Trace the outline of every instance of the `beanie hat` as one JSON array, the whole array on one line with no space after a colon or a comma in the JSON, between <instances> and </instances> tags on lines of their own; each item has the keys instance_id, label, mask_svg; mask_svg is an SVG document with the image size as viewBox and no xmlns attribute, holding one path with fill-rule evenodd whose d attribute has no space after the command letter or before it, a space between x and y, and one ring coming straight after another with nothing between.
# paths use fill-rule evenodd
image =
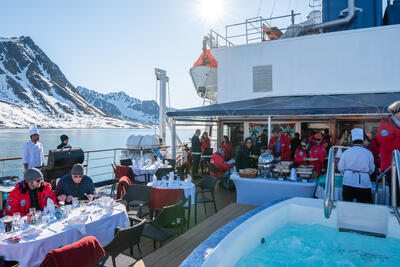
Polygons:
<instances>
[{"instance_id":1,"label":"beanie hat","mask_svg":"<svg viewBox=\"0 0 400 267\"><path fill-rule=\"evenodd\" d=\"M76 164L72 167L71 174L72 175L83 175L84 171L84 166L81 164Z\"/></svg>"},{"instance_id":2,"label":"beanie hat","mask_svg":"<svg viewBox=\"0 0 400 267\"><path fill-rule=\"evenodd\" d=\"M35 181L42 178L43 176L43 175L39 169L35 168L28 168L24 173L24 179L26 183L28 183L32 181Z\"/></svg>"},{"instance_id":3,"label":"beanie hat","mask_svg":"<svg viewBox=\"0 0 400 267\"><path fill-rule=\"evenodd\" d=\"M61 135L60 138L61 142L63 142L68 139L69 139L67 135Z\"/></svg>"}]
</instances>

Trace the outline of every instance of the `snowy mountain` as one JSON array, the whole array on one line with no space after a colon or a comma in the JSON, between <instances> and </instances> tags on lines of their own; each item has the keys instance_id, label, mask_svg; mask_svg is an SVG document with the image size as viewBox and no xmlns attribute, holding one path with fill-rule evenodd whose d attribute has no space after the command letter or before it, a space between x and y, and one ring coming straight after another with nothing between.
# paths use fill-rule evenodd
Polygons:
<instances>
[{"instance_id":1,"label":"snowy mountain","mask_svg":"<svg viewBox=\"0 0 400 267\"><path fill-rule=\"evenodd\" d=\"M97 108L107 114L124 119L130 121L135 122L139 122L147 124L154 124L155 120L157 120L159 115L159 108L158 104L154 101L143 101L136 98L131 97L124 92L114 92L103 94L97 92L93 90L90 90L84 87L78 86L77 89L81 96Z\"/></svg>"},{"instance_id":2,"label":"snowy mountain","mask_svg":"<svg viewBox=\"0 0 400 267\"><path fill-rule=\"evenodd\" d=\"M35 123L42 127L139 127L143 126L142 124L129 122L106 113L92 105L81 96L78 91L67 79L56 64L50 60L47 56L33 41L30 37L22 37L18 38L0 38L0 128L11 127L9 128L26 127L30 124Z\"/></svg>"}]
</instances>

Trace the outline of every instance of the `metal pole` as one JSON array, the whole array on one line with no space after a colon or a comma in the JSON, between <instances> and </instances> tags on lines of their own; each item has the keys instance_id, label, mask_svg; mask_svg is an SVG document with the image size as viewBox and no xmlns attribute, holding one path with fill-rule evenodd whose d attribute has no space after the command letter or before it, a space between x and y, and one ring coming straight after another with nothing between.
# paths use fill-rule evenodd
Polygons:
<instances>
[{"instance_id":1,"label":"metal pole","mask_svg":"<svg viewBox=\"0 0 400 267\"><path fill-rule=\"evenodd\" d=\"M385 203L386 199L386 173L382 179L382 201L383 205L387 204Z\"/></svg>"},{"instance_id":2,"label":"metal pole","mask_svg":"<svg viewBox=\"0 0 400 267\"><path fill-rule=\"evenodd\" d=\"M171 139L172 145L172 159L175 160L176 160L176 122L175 118L172 122L171 136L172 140Z\"/></svg>"},{"instance_id":3,"label":"metal pole","mask_svg":"<svg viewBox=\"0 0 400 267\"><path fill-rule=\"evenodd\" d=\"M165 124L166 118L166 83L168 79L166 75L166 71L164 70L159 69L155 68L155 74L157 78L160 82L160 87L159 85L160 91L160 104L159 125L159 131L162 142L161 146L162 145L165 145L166 135L166 122Z\"/></svg>"},{"instance_id":4,"label":"metal pole","mask_svg":"<svg viewBox=\"0 0 400 267\"><path fill-rule=\"evenodd\" d=\"M295 23L295 19L294 10L291 10L291 20L293 26Z\"/></svg>"},{"instance_id":5,"label":"metal pole","mask_svg":"<svg viewBox=\"0 0 400 267\"><path fill-rule=\"evenodd\" d=\"M87 154L86 161L86 176L88 174L88 170L89 160L89 152L85 153Z\"/></svg>"},{"instance_id":6,"label":"metal pole","mask_svg":"<svg viewBox=\"0 0 400 267\"><path fill-rule=\"evenodd\" d=\"M333 156L332 157L332 162L330 171L329 176L330 174L330 195L329 200L333 202L334 201L335 187L335 160Z\"/></svg>"},{"instance_id":7,"label":"metal pole","mask_svg":"<svg viewBox=\"0 0 400 267\"><path fill-rule=\"evenodd\" d=\"M268 116L268 145L269 147L271 136L271 116Z\"/></svg>"},{"instance_id":8,"label":"metal pole","mask_svg":"<svg viewBox=\"0 0 400 267\"><path fill-rule=\"evenodd\" d=\"M5 163L6 162L2 161L2 176L4 176L4 171L5 165L4 167Z\"/></svg>"},{"instance_id":9,"label":"metal pole","mask_svg":"<svg viewBox=\"0 0 400 267\"><path fill-rule=\"evenodd\" d=\"M393 151L392 156L392 161L391 180L391 207L395 208L397 205L397 198L396 194L397 184L396 178L397 172L397 168L395 160L395 151Z\"/></svg>"}]
</instances>

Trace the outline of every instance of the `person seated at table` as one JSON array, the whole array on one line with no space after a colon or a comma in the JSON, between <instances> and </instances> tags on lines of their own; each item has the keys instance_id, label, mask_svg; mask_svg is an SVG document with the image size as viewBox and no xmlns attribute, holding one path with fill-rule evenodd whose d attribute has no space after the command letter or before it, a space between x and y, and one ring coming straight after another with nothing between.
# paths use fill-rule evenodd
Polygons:
<instances>
[{"instance_id":1,"label":"person seated at table","mask_svg":"<svg viewBox=\"0 0 400 267\"><path fill-rule=\"evenodd\" d=\"M362 146L364 139L364 135L363 130L359 128L354 128L351 132L353 146L345 151L340 158L338 166L339 171L343 174L343 187L342 196L344 201L353 201L355 198L357 202L368 203L372 203L371 183L370 176L375 170L374 158L372 152Z\"/></svg>"},{"instance_id":2,"label":"person seated at table","mask_svg":"<svg viewBox=\"0 0 400 267\"><path fill-rule=\"evenodd\" d=\"M325 147L322 143L322 138L323 138L321 133L318 133L314 135L314 144L311 148L309 152L309 156L308 160L310 165L314 166L314 169L317 175L320 176L322 172L323 166L324 168L324 163L326 152Z\"/></svg>"},{"instance_id":3,"label":"person seated at table","mask_svg":"<svg viewBox=\"0 0 400 267\"><path fill-rule=\"evenodd\" d=\"M59 201L63 201L67 203L71 203L73 197L77 197L80 200L86 200L92 201L94 192L95 192L95 188L93 182L91 178L83 174L84 172L84 166L81 164L76 164L72 167L71 174L65 176L61 178L56 187L56 194Z\"/></svg>"},{"instance_id":4,"label":"person seated at table","mask_svg":"<svg viewBox=\"0 0 400 267\"><path fill-rule=\"evenodd\" d=\"M215 177L218 179L225 178L229 178L229 170L235 166L235 164L233 163L225 163L225 152L223 148L219 148L212 156L209 164L213 164L215 168L215 173L214 170L210 170L210 175Z\"/></svg>"},{"instance_id":5,"label":"person seated at table","mask_svg":"<svg viewBox=\"0 0 400 267\"><path fill-rule=\"evenodd\" d=\"M238 155L236 158L236 167L238 172L241 169L252 168L256 168L257 153L255 151L251 137L247 137L244 142L243 146Z\"/></svg>"},{"instance_id":6,"label":"person seated at table","mask_svg":"<svg viewBox=\"0 0 400 267\"><path fill-rule=\"evenodd\" d=\"M309 152L311 148L311 146L310 142L308 138L302 138L300 146L296 149L294 158L294 162L298 165L308 165L308 161L307 160L309 156Z\"/></svg>"},{"instance_id":7,"label":"person seated at table","mask_svg":"<svg viewBox=\"0 0 400 267\"><path fill-rule=\"evenodd\" d=\"M28 214L30 208L36 208L36 210L43 210L46 205L49 198L58 206L57 197L51 189L51 185L49 183L43 182L43 175L39 169L33 168L28 168L24 173L24 181L17 183L14 189L10 193L6 201L5 208L5 214L11 216L18 211L22 217Z\"/></svg>"}]
</instances>

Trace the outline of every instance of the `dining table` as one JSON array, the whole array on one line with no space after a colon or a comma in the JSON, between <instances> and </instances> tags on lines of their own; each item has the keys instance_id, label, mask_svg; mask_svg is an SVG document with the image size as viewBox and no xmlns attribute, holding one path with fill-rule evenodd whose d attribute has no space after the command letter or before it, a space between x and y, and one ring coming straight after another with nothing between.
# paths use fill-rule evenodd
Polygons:
<instances>
[{"instance_id":1,"label":"dining table","mask_svg":"<svg viewBox=\"0 0 400 267\"><path fill-rule=\"evenodd\" d=\"M79 205L70 209L69 214L59 219L49 216L49 221L36 225L28 225L26 221L26 216L21 218L20 228L5 234L3 222L4 218L0 219L0 256L7 261L18 261L21 267L39 266L49 251L74 243L87 236L95 236L103 247L113 240L114 236L114 228L119 227L126 228L130 225L125 206L112 200L108 206L103 206L95 203ZM16 237L19 239L17 243L9 239Z\"/></svg>"}]
</instances>

